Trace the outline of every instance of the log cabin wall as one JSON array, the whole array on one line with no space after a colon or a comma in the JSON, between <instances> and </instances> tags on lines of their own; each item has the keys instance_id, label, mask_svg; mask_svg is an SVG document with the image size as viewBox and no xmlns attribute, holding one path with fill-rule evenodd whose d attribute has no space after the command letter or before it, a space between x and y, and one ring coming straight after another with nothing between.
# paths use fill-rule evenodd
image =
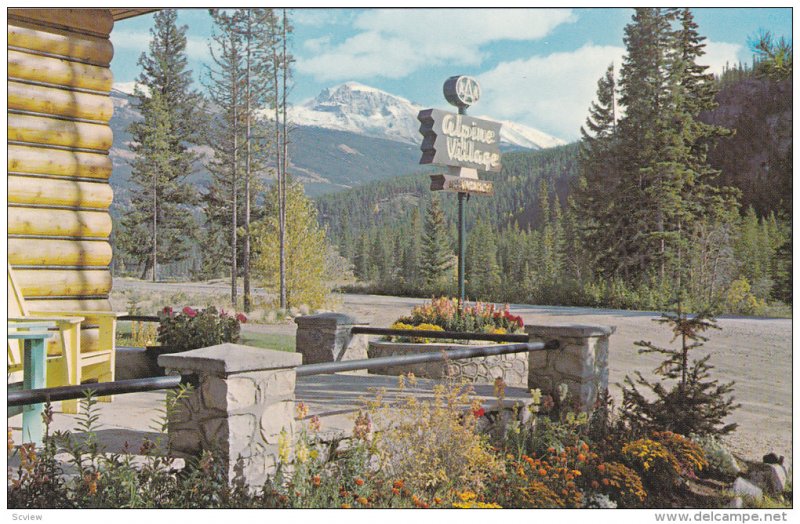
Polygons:
<instances>
[{"instance_id":1,"label":"log cabin wall","mask_svg":"<svg viewBox=\"0 0 800 524\"><path fill-rule=\"evenodd\" d=\"M112 82L110 64L114 51L109 36L115 20L109 9L8 9L8 258L30 311L110 310L109 294L112 286L111 268L112 250L109 241L112 225L109 209L113 196L109 180L113 167L108 153L112 143L112 132L109 123L113 109L110 93Z\"/></svg>"}]
</instances>

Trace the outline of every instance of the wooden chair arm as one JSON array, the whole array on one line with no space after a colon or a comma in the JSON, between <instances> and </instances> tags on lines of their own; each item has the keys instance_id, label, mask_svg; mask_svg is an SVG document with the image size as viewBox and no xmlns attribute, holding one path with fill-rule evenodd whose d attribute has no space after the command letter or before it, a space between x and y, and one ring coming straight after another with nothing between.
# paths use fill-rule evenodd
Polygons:
<instances>
[{"instance_id":1,"label":"wooden chair arm","mask_svg":"<svg viewBox=\"0 0 800 524\"><path fill-rule=\"evenodd\" d=\"M31 313L31 316L25 317L9 317L7 321L12 322L24 323L28 322L55 322L62 323L79 324L85 320L85 318L81 316L67 316L53 315L47 312L40 313Z\"/></svg>"}]
</instances>

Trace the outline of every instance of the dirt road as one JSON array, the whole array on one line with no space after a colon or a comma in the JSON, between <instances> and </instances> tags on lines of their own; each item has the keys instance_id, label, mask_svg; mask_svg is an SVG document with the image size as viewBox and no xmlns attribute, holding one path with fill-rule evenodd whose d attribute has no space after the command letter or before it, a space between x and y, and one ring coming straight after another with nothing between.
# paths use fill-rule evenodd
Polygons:
<instances>
[{"instance_id":1,"label":"dirt road","mask_svg":"<svg viewBox=\"0 0 800 524\"><path fill-rule=\"evenodd\" d=\"M792 441L792 321L788 319L767 319L743 317L723 317L717 321L722 330L707 333L709 340L697 357L710 353L715 375L721 382L736 381L734 395L741 406L730 418L740 427L728 440L732 450L743 456L756 460L771 450L791 461ZM610 381L615 399L620 400L620 389L615 385L639 369L647 378L660 360L656 355L638 355L634 341L645 339L662 346L670 344L671 333L668 328L652 321L660 313L583 308L522 305L511 305L512 312L522 315L526 324L600 324L617 327L610 340ZM422 303L421 299L367 295L341 295L342 303L338 310L368 320L372 326L387 327L400 316L407 314L414 305ZM225 284L158 284L116 280L115 290L129 288L144 290L199 292L225 290ZM290 323L273 325L246 325L249 330L271 333L294 334L295 324Z\"/></svg>"}]
</instances>

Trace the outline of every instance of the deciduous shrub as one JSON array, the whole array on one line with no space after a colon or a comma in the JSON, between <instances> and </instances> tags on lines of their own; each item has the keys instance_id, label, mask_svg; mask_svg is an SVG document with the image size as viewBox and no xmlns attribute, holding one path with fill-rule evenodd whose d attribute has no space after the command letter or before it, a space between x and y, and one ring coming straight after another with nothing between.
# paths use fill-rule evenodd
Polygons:
<instances>
[{"instance_id":1,"label":"deciduous shrub","mask_svg":"<svg viewBox=\"0 0 800 524\"><path fill-rule=\"evenodd\" d=\"M233 343L239 342L240 334L240 324L248 321L243 313L231 314L227 313L223 310L218 311L214 305L198 311L186 305L177 315L170 307L165 307L159 315L158 341L160 345L175 351L182 351L206 347L228 342Z\"/></svg>"}]
</instances>

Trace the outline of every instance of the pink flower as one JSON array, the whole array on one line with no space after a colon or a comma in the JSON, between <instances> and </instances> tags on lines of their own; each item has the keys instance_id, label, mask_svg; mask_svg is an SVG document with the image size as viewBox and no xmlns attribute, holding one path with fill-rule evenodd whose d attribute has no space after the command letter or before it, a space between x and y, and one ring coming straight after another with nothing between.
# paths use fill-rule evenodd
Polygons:
<instances>
[{"instance_id":1,"label":"pink flower","mask_svg":"<svg viewBox=\"0 0 800 524\"><path fill-rule=\"evenodd\" d=\"M223 318L227 316L227 314L224 309L221 308L220 311L220 317L222 317Z\"/></svg>"},{"instance_id":2,"label":"pink flower","mask_svg":"<svg viewBox=\"0 0 800 524\"><path fill-rule=\"evenodd\" d=\"M182 312L188 316L188 317L193 318L197 315L197 311L192 308L188 306L187 306L183 308Z\"/></svg>"},{"instance_id":3,"label":"pink flower","mask_svg":"<svg viewBox=\"0 0 800 524\"><path fill-rule=\"evenodd\" d=\"M237 313L236 318L240 323L247 323L247 317L242 313Z\"/></svg>"},{"instance_id":4,"label":"pink flower","mask_svg":"<svg viewBox=\"0 0 800 524\"><path fill-rule=\"evenodd\" d=\"M162 309L163 314L167 315L171 317L173 316L173 311L172 307L167 306Z\"/></svg>"}]
</instances>

